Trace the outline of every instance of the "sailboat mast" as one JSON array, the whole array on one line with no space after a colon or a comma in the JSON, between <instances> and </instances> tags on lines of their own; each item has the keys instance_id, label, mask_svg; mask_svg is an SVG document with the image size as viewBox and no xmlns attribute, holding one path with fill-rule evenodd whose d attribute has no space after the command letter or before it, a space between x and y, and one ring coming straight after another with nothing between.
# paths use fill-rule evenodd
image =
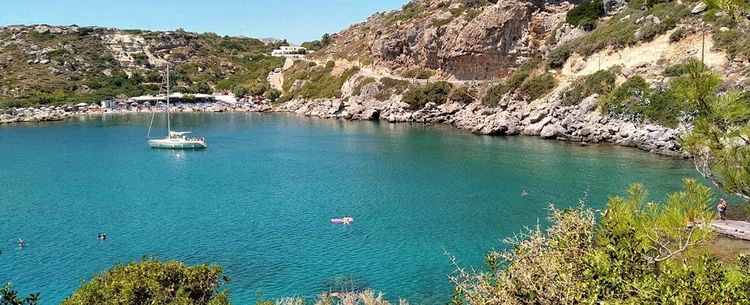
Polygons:
<instances>
[{"instance_id":1,"label":"sailboat mast","mask_svg":"<svg viewBox=\"0 0 750 305\"><path fill-rule=\"evenodd\" d=\"M171 133L170 115L169 111L170 101L170 87L169 68L169 64L167 64L166 75L166 111L167 117L168 137L169 137Z\"/></svg>"}]
</instances>

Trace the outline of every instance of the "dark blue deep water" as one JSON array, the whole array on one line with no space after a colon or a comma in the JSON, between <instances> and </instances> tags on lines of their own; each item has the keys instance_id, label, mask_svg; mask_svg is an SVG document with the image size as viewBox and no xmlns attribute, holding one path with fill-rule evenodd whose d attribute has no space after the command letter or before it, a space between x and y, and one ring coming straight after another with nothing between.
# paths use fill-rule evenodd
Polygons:
<instances>
[{"instance_id":1,"label":"dark blue deep water","mask_svg":"<svg viewBox=\"0 0 750 305\"><path fill-rule=\"evenodd\" d=\"M447 277L453 269L443 249L455 255L461 265L482 268L483 252L504 247L501 239L544 220L549 202L562 207L577 205L588 189L588 204L601 208L610 194L622 194L631 182L644 182L655 198L680 187L682 178L696 176L689 163L628 149L607 146L579 147L573 144L522 137L478 137L446 127L314 119L299 116L233 113L175 115L174 125L206 137L210 147L202 151L151 150L144 142L150 115L97 117L49 124L0 127L0 270L0 282L11 281L22 293L41 292L44 304L56 304L76 289L81 281L116 264L151 256L194 263L217 263L232 280L227 286L235 304L251 304L259 294L267 298L316 295L347 278L386 294L389 299L405 298L417 304L445 304L452 290ZM350 213L356 220L351 227L332 226L329 219ZM110 239L103 243L96 240L98 231L106 231ZM19 236L30 245L24 250L15 249Z\"/></svg>"}]
</instances>

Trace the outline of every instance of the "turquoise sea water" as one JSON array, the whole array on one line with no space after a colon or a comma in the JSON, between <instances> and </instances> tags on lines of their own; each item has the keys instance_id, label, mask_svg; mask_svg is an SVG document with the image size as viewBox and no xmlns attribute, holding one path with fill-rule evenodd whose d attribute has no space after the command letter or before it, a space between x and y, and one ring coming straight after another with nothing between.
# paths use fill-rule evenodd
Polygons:
<instances>
[{"instance_id":1,"label":"turquoise sea water","mask_svg":"<svg viewBox=\"0 0 750 305\"><path fill-rule=\"evenodd\" d=\"M601 208L610 194L622 194L629 183L644 182L655 198L680 187L682 178L696 176L688 163L628 149L605 146L585 147L527 137L477 137L447 127L312 119L296 115L228 114L176 114L173 124L208 138L210 148L200 151L150 150L144 142L150 116L120 116L0 128L0 272L0 282L10 281L24 293L41 292L44 304L56 304L75 290L83 281L115 264L139 259L145 255L194 263L219 263L232 280L228 286L235 304L251 304L261 292L266 299L292 295L313 296L344 278L385 293L389 299L405 298L417 304L445 304L452 290L447 277L453 269L444 251L454 254L461 265L482 268L482 254L491 249L503 249L502 239L544 218L548 202L563 207L577 205L588 189L588 204ZM329 219L350 214L356 219L351 227L332 226ZM21 250L14 248L18 236L26 240L28 248ZM99 243L96 238L99 231L106 231L109 240Z\"/></svg>"}]
</instances>

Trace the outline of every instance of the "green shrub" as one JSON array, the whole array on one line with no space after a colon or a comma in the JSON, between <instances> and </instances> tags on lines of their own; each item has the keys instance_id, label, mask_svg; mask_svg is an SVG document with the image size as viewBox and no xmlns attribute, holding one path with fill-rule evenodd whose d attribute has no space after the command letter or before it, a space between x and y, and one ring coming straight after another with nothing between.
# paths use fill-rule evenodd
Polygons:
<instances>
[{"instance_id":1,"label":"green shrub","mask_svg":"<svg viewBox=\"0 0 750 305\"><path fill-rule=\"evenodd\" d=\"M561 104L567 106L577 105L585 98L594 94L605 95L612 91L615 85L616 77L612 72L605 70L600 70L593 74L580 78L574 82L569 90L565 93Z\"/></svg>"},{"instance_id":2,"label":"green shrub","mask_svg":"<svg viewBox=\"0 0 750 305\"><path fill-rule=\"evenodd\" d=\"M522 83L534 72L541 62L541 58L535 57L526 61L519 66L514 72L510 74L505 82L508 91L514 90L521 86Z\"/></svg>"},{"instance_id":3,"label":"green shrub","mask_svg":"<svg viewBox=\"0 0 750 305\"><path fill-rule=\"evenodd\" d=\"M645 119L650 122L669 127L674 128L679 124L679 119L680 115L686 112L692 112L694 109L684 102L674 94L672 89L648 93L648 99L646 103L638 104L631 108L631 112L642 114Z\"/></svg>"},{"instance_id":4,"label":"green shrub","mask_svg":"<svg viewBox=\"0 0 750 305\"><path fill-rule=\"evenodd\" d=\"M597 19L605 15L604 8L602 0L584 0L572 9L566 14L566 22L574 26L594 27L596 23Z\"/></svg>"},{"instance_id":5,"label":"green shrub","mask_svg":"<svg viewBox=\"0 0 750 305\"><path fill-rule=\"evenodd\" d=\"M718 30L714 31L713 40L714 38L714 46L719 49L725 50L731 58L738 57L750 57L750 33L748 33L746 29L731 28L727 31L723 32Z\"/></svg>"},{"instance_id":6,"label":"green shrub","mask_svg":"<svg viewBox=\"0 0 750 305\"><path fill-rule=\"evenodd\" d=\"M395 95L399 95L404 93L408 87L410 83L404 80L399 80L387 77L385 77L380 79L379 87L380 91L375 97L377 100L382 101L388 100L391 96Z\"/></svg>"},{"instance_id":7,"label":"green shrub","mask_svg":"<svg viewBox=\"0 0 750 305\"><path fill-rule=\"evenodd\" d=\"M562 68L573 53L572 49L569 45L565 44L554 49L548 54L547 60L549 68L554 69L558 69Z\"/></svg>"},{"instance_id":8,"label":"green shrub","mask_svg":"<svg viewBox=\"0 0 750 305\"><path fill-rule=\"evenodd\" d=\"M371 77L368 77L358 82L354 89L352 95L357 96L361 95L362 89L369 84L377 82L377 80Z\"/></svg>"},{"instance_id":9,"label":"green shrub","mask_svg":"<svg viewBox=\"0 0 750 305\"><path fill-rule=\"evenodd\" d=\"M517 90L538 67L542 60L540 57L534 57L521 64L516 70L511 73L503 83L497 84L490 87L485 94L482 100L484 105L493 107L497 105L506 93Z\"/></svg>"},{"instance_id":10,"label":"green shrub","mask_svg":"<svg viewBox=\"0 0 750 305\"><path fill-rule=\"evenodd\" d=\"M672 65L665 68L664 75L668 77L676 77L681 76L686 73L689 66L689 65L694 64L703 65L699 61L695 59L692 59L684 63ZM708 68L705 66L704 64L704 68Z\"/></svg>"},{"instance_id":11,"label":"green shrub","mask_svg":"<svg viewBox=\"0 0 750 305\"><path fill-rule=\"evenodd\" d=\"M690 35L690 31L683 28L679 28L672 33L669 38L669 41L673 43L678 42L685 38L689 33Z\"/></svg>"},{"instance_id":12,"label":"green shrub","mask_svg":"<svg viewBox=\"0 0 750 305\"><path fill-rule=\"evenodd\" d=\"M454 88L449 95L448 99L454 102L462 103L467 104L471 103L474 101L477 94L475 89L467 86L459 86L461 87Z\"/></svg>"},{"instance_id":13,"label":"green shrub","mask_svg":"<svg viewBox=\"0 0 750 305\"><path fill-rule=\"evenodd\" d=\"M19 296L19 292L14 290L11 283L6 283L0 290L0 305L35 305L39 304L40 300L40 294L38 293L29 295L28 297L23 297Z\"/></svg>"},{"instance_id":14,"label":"green shrub","mask_svg":"<svg viewBox=\"0 0 750 305\"><path fill-rule=\"evenodd\" d=\"M281 92L279 90L272 88L264 92L263 97L273 102L274 102L281 96Z\"/></svg>"},{"instance_id":15,"label":"green shrub","mask_svg":"<svg viewBox=\"0 0 750 305\"><path fill-rule=\"evenodd\" d=\"M632 76L614 90L609 98L601 98L600 102L603 110L610 114L623 112L623 108L627 108L630 105L635 105L635 103L631 102L634 99L642 99L648 96L649 92L649 86L645 79L639 76Z\"/></svg>"},{"instance_id":16,"label":"green shrub","mask_svg":"<svg viewBox=\"0 0 750 305\"><path fill-rule=\"evenodd\" d=\"M74 293L63 301L61 305L74 305L95 304L106 305L110 304L125 305L149 304L156 305L164 304L229 305L228 293L218 291L223 283L227 281L222 275L222 269L217 266L200 265L196 266L187 266L177 261L161 262L154 260L144 260L140 262L116 266L86 282Z\"/></svg>"},{"instance_id":17,"label":"green shrub","mask_svg":"<svg viewBox=\"0 0 750 305\"><path fill-rule=\"evenodd\" d=\"M381 90L391 91L392 90L398 93L398 94L402 93L406 90L409 85L409 82L404 80L399 80L387 77L383 77L385 78L380 79L381 86L380 87Z\"/></svg>"},{"instance_id":18,"label":"green shrub","mask_svg":"<svg viewBox=\"0 0 750 305\"><path fill-rule=\"evenodd\" d=\"M135 65L144 66L148 65L149 64L149 60L148 56L144 53L140 52L142 53L135 53L130 55Z\"/></svg>"},{"instance_id":19,"label":"green shrub","mask_svg":"<svg viewBox=\"0 0 750 305\"><path fill-rule=\"evenodd\" d=\"M508 92L506 84L500 83L502 84L497 84L490 86L482 99L482 104L486 106L492 107L496 107L502 100L503 96Z\"/></svg>"},{"instance_id":20,"label":"green shrub","mask_svg":"<svg viewBox=\"0 0 750 305\"><path fill-rule=\"evenodd\" d=\"M435 71L428 69L420 68L416 68L418 69L414 69L406 71L401 75L406 78L421 79L428 79L435 75Z\"/></svg>"},{"instance_id":21,"label":"green shrub","mask_svg":"<svg viewBox=\"0 0 750 305\"><path fill-rule=\"evenodd\" d=\"M677 126L679 122L679 118L681 114L695 110L681 99L675 95L673 87L663 90L651 90L648 83L641 76L633 76L614 90L609 97L600 99L601 106L605 113L612 114L624 114L641 118L649 122L673 128Z\"/></svg>"},{"instance_id":22,"label":"green shrub","mask_svg":"<svg viewBox=\"0 0 750 305\"><path fill-rule=\"evenodd\" d=\"M441 104L445 103L453 86L447 82L443 81L425 84L414 87L405 92L402 101L410 105L412 109L419 109L425 106L425 104L432 102L432 103Z\"/></svg>"},{"instance_id":23,"label":"green shrub","mask_svg":"<svg viewBox=\"0 0 750 305\"><path fill-rule=\"evenodd\" d=\"M198 82L193 84L190 88L191 91L195 93L209 94L213 92L210 86L207 82L203 81L202 82Z\"/></svg>"},{"instance_id":24,"label":"green shrub","mask_svg":"<svg viewBox=\"0 0 750 305\"><path fill-rule=\"evenodd\" d=\"M0 109L15 108L23 108L31 106L35 105L34 104L31 100L27 99L11 98L0 98Z\"/></svg>"},{"instance_id":25,"label":"green shrub","mask_svg":"<svg viewBox=\"0 0 750 305\"><path fill-rule=\"evenodd\" d=\"M549 73L545 73L540 75L529 78L524 81L520 87L517 92L517 97L525 100L530 101L546 96L550 92L556 87L557 81L553 74Z\"/></svg>"}]
</instances>

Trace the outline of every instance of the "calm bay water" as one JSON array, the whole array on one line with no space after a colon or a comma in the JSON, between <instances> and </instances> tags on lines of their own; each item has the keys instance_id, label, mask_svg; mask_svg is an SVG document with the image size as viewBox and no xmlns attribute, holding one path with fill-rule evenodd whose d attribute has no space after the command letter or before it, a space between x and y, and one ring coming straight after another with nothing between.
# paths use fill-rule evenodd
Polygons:
<instances>
[{"instance_id":1,"label":"calm bay water","mask_svg":"<svg viewBox=\"0 0 750 305\"><path fill-rule=\"evenodd\" d=\"M116 264L140 259L143 255L195 263L219 263L232 280L228 286L235 304L252 304L260 293L267 298L297 295L313 296L343 279L354 279L361 286L369 286L392 299L402 297L418 304L443 304L452 292L447 277L453 269L444 249L456 256L460 264L482 268L482 256L487 250L503 248L502 239L544 218L548 202L563 207L575 205L588 189L588 204L601 208L610 194L622 194L629 183L644 182L656 199L680 187L682 177L696 177L688 162L660 157L629 149L605 146L584 148L570 144L525 137L476 137L445 127L313 119L293 115L229 114L175 114L174 126L194 131L210 140L208 149L201 151L152 150L144 143L150 116L120 116L0 128L0 272L0 282L11 281L22 293L41 292L44 304L56 304L75 290L83 280ZM332 226L329 219L351 214L356 222L350 227ZM17 237L24 238L30 247L22 251L15 248ZM108 232L108 240L100 243L95 238L100 231Z\"/></svg>"}]
</instances>

